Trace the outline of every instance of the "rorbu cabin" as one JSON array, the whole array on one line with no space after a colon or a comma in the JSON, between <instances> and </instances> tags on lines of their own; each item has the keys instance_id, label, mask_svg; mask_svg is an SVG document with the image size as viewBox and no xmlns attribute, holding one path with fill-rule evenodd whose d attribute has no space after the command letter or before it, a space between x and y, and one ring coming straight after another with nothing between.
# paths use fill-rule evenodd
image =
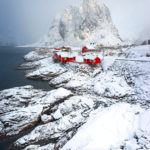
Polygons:
<instances>
[{"instance_id":1,"label":"rorbu cabin","mask_svg":"<svg viewBox=\"0 0 150 150\"><path fill-rule=\"evenodd\" d=\"M89 52L92 50L88 50L88 49L86 46L82 48L82 53L85 53L84 56L82 55L78 52L73 52L63 51L54 53L53 59L56 60L58 60L60 62L75 62L81 64L90 64L94 65L102 63L101 62L101 60L94 52L90 53L86 53L84 52ZM68 50L71 48L67 47L61 47L61 49L65 49L67 48Z\"/></svg>"},{"instance_id":2,"label":"rorbu cabin","mask_svg":"<svg viewBox=\"0 0 150 150\"><path fill-rule=\"evenodd\" d=\"M88 49L85 45L82 49L82 53L88 52Z\"/></svg>"},{"instance_id":3,"label":"rorbu cabin","mask_svg":"<svg viewBox=\"0 0 150 150\"><path fill-rule=\"evenodd\" d=\"M68 51L72 49L69 47L63 47L65 46L61 47L61 50L67 50Z\"/></svg>"},{"instance_id":4,"label":"rorbu cabin","mask_svg":"<svg viewBox=\"0 0 150 150\"><path fill-rule=\"evenodd\" d=\"M85 57L84 62L84 63L96 65L96 64L100 64L101 62L100 58L98 57L94 58L96 59L88 59L90 58L86 59Z\"/></svg>"},{"instance_id":5,"label":"rorbu cabin","mask_svg":"<svg viewBox=\"0 0 150 150\"><path fill-rule=\"evenodd\" d=\"M85 45L82 49L82 53L93 52L98 51L96 49L92 48L87 48Z\"/></svg>"},{"instance_id":6,"label":"rorbu cabin","mask_svg":"<svg viewBox=\"0 0 150 150\"><path fill-rule=\"evenodd\" d=\"M94 60L94 64L100 64L101 63L101 59L98 57L97 56Z\"/></svg>"},{"instance_id":7,"label":"rorbu cabin","mask_svg":"<svg viewBox=\"0 0 150 150\"><path fill-rule=\"evenodd\" d=\"M76 57L74 56L68 55L68 53L64 52L60 53L54 53L53 59L56 60L60 61L61 62L72 62L76 61Z\"/></svg>"},{"instance_id":8,"label":"rorbu cabin","mask_svg":"<svg viewBox=\"0 0 150 150\"><path fill-rule=\"evenodd\" d=\"M64 46L60 48L53 48L58 51L58 50L67 51L71 50L71 48L69 47L64 47Z\"/></svg>"},{"instance_id":9,"label":"rorbu cabin","mask_svg":"<svg viewBox=\"0 0 150 150\"><path fill-rule=\"evenodd\" d=\"M70 58L69 57L69 62L72 62L76 61L76 57L75 56Z\"/></svg>"}]
</instances>

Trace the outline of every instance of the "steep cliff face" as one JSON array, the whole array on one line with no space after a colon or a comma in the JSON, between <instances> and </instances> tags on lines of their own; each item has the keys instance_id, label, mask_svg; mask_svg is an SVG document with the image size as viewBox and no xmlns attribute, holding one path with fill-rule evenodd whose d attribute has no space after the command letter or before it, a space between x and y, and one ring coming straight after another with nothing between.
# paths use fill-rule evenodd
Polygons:
<instances>
[{"instance_id":1,"label":"steep cliff face","mask_svg":"<svg viewBox=\"0 0 150 150\"><path fill-rule=\"evenodd\" d=\"M64 45L77 46L81 46L86 44L93 43L105 45L114 45L121 44L122 42L118 34L118 32L114 25L113 25L111 17L109 10L104 4L96 2L97 1L91 0L84 0L82 5L79 8L75 7L70 7L61 13L56 16L50 28L48 33L39 43L40 46L59 46Z\"/></svg>"}]
</instances>

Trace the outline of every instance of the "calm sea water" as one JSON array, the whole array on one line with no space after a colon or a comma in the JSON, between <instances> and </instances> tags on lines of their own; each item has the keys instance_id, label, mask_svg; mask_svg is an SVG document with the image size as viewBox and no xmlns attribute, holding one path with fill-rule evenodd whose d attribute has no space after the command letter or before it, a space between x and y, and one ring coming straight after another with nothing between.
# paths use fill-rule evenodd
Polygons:
<instances>
[{"instance_id":1,"label":"calm sea water","mask_svg":"<svg viewBox=\"0 0 150 150\"><path fill-rule=\"evenodd\" d=\"M11 47L0 47L0 90L1 90L18 86L32 85L36 88L46 89L44 90L50 89L50 88L47 82L41 81L37 81L25 79L24 75L24 71L20 70L17 70L18 65L24 62L23 57L23 56L34 49L35 48L29 48Z\"/></svg>"},{"instance_id":2,"label":"calm sea water","mask_svg":"<svg viewBox=\"0 0 150 150\"><path fill-rule=\"evenodd\" d=\"M47 82L41 81L37 81L25 79L24 75L24 71L21 70L17 70L18 65L24 62L23 57L23 56L34 49L35 48L29 48L11 47L0 47L0 90L6 89L18 86L32 85L36 88L38 88L46 90L50 90L51 88L48 84ZM30 131L31 130L27 131L26 131L22 134L8 139L0 140L0 150L8 150L9 145L11 144L17 139Z\"/></svg>"}]
</instances>

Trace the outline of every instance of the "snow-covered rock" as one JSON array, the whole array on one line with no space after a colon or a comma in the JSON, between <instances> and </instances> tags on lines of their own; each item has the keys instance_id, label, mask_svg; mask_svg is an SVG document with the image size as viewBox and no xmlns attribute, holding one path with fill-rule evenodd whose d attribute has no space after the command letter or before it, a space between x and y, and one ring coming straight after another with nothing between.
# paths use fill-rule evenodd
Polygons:
<instances>
[{"instance_id":1,"label":"snow-covered rock","mask_svg":"<svg viewBox=\"0 0 150 150\"><path fill-rule=\"evenodd\" d=\"M38 50L34 51L38 54L32 53L26 55L28 60L22 67L30 70L26 72L26 77L36 79L49 80L49 84L60 88L50 91L36 90L31 86L19 87L1 91L0 94L0 137L17 135L22 131L28 128L33 127L32 131L18 139L13 144L14 148L23 149L61 149L74 135L78 137L82 136L80 132L82 129L82 125L87 122L89 115L94 111L94 114L89 118L95 118L91 124L93 128L87 127L86 131L88 135L91 135L92 139L84 139L89 142L83 140L83 146L81 143L81 149L87 149L90 144L97 143L93 146L107 146L112 149L121 149L123 147L129 149L136 149L140 146L147 147L150 140L149 131L149 126L147 127L149 123L149 110L145 111L144 108L149 108L150 106L148 99L150 99L150 82L149 59L148 55L149 51L147 46L143 46L138 51L139 47L126 50L106 50L104 54L104 58L101 65L93 66L87 64L69 63L55 63L52 59L52 51L47 49L42 51ZM111 107L108 106L122 101L127 102L131 104L117 104ZM84 57L92 57L93 53L87 53ZM101 139L105 145L99 145L98 140L97 139ZM94 55L102 56L102 52L98 52ZM135 103L139 103L142 107L135 105L129 105ZM68 144L71 149L76 148L69 145L70 141ZM147 99L147 101L143 101L142 98ZM134 51L141 52L138 54L134 52ZM98 134L99 129L102 134ZM141 60L135 62L135 59ZM89 147L93 150L95 147ZM95 129L93 133L91 129ZM121 53L125 53L124 54L120 56ZM94 137L97 137L96 141ZM98 109L98 111L93 110ZM108 146L106 143L107 140Z\"/></svg>"},{"instance_id":2,"label":"snow-covered rock","mask_svg":"<svg viewBox=\"0 0 150 150\"><path fill-rule=\"evenodd\" d=\"M150 45L141 45L143 46L138 46L127 50L123 56L126 58L135 59L139 59L137 60L141 59L142 61L142 59L146 60L150 60Z\"/></svg>"},{"instance_id":3,"label":"snow-covered rock","mask_svg":"<svg viewBox=\"0 0 150 150\"><path fill-rule=\"evenodd\" d=\"M120 76L124 76L124 78L128 84L129 85L134 89L136 96L138 96L139 99L143 101L149 101L150 99L150 90L149 92L150 86L150 72L149 68L150 64L150 58L148 54L150 53L150 49L148 45L144 46L140 46L127 50L119 59L115 60L115 61L111 68L112 71L116 71L116 75L117 74Z\"/></svg>"},{"instance_id":4,"label":"snow-covered rock","mask_svg":"<svg viewBox=\"0 0 150 150\"><path fill-rule=\"evenodd\" d=\"M23 150L54 150L54 144L48 144L43 146L37 145L32 145L28 146Z\"/></svg>"},{"instance_id":5,"label":"snow-covered rock","mask_svg":"<svg viewBox=\"0 0 150 150\"><path fill-rule=\"evenodd\" d=\"M67 138L62 144L61 142L65 137L70 139L73 135L73 134L76 130L79 127L85 122L88 117L90 112L95 109L95 102L90 97L84 96L74 96L70 98L57 106L53 108L53 112L49 115L53 116L53 121L50 121L50 122L43 125L40 125L37 127L30 133L17 140L14 144L15 147L24 147L33 144L37 144L42 142L43 141L47 141L48 139L49 143L50 143L55 140L58 148L64 145L67 141ZM45 118L49 116L44 117ZM70 133L71 131L71 135Z\"/></svg>"},{"instance_id":6,"label":"snow-covered rock","mask_svg":"<svg viewBox=\"0 0 150 150\"><path fill-rule=\"evenodd\" d=\"M8 112L1 116L0 117L1 122L3 122L5 128L3 129L2 134L7 134L4 136L11 136L19 134L20 132L28 128L33 126L38 122L43 109L44 108L40 105L35 105L37 106L31 106L24 108L18 109L17 111L9 112Z\"/></svg>"},{"instance_id":7,"label":"snow-covered rock","mask_svg":"<svg viewBox=\"0 0 150 150\"><path fill-rule=\"evenodd\" d=\"M94 92L98 94L106 97L115 98L121 98L127 96L133 95L134 93L133 89L127 84L123 77L119 77L118 75L118 77L112 72L105 72L107 73L103 73L99 75L95 81L94 88Z\"/></svg>"},{"instance_id":8,"label":"snow-covered rock","mask_svg":"<svg viewBox=\"0 0 150 150\"><path fill-rule=\"evenodd\" d=\"M16 135L23 131L24 130L33 126L38 123L43 113L49 110L50 112L51 107L55 105L55 103L60 103L65 100L73 94L68 90L61 88L48 92L40 90L33 89L33 87L31 86L25 86L23 87L18 87L6 90L0 91L0 137L6 137Z\"/></svg>"},{"instance_id":9,"label":"snow-covered rock","mask_svg":"<svg viewBox=\"0 0 150 150\"><path fill-rule=\"evenodd\" d=\"M84 88L86 84L87 85L88 84L87 81L89 78L89 76L79 73L77 73L77 74L73 76L71 80L65 85L66 88L70 88L75 89L80 88Z\"/></svg>"},{"instance_id":10,"label":"snow-covered rock","mask_svg":"<svg viewBox=\"0 0 150 150\"><path fill-rule=\"evenodd\" d=\"M41 120L43 123L47 123L53 120L53 117L50 115L44 114L41 116Z\"/></svg>"},{"instance_id":11,"label":"snow-covered rock","mask_svg":"<svg viewBox=\"0 0 150 150\"><path fill-rule=\"evenodd\" d=\"M112 106L103 110L99 109L96 111L92 113L86 124L85 124L79 129L77 133L62 149L63 150L68 150L66 149L75 150L95 150L100 149L104 150L113 149L121 149L122 142L127 143L123 145L123 149L130 149L132 150L137 148L149 146L149 138L150 140L149 128L148 124L150 123L150 119L149 110L146 111L141 108L137 105L131 105L124 103L120 103ZM139 136L135 135L142 131L142 136L143 134L145 135L145 139L143 139ZM137 141L136 137L137 138L139 138L139 144Z\"/></svg>"},{"instance_id":12,"label":"snow-covered rock","mask_svg":"<svg viewBox=\"0 0 150 150\"><path fill-rule=\"evenodd\" d=\"M32 51L28 53L28 54L24 56L24 59L27 61L34 61L38 60L51 56L51 54L49 50L41 49L43 50L37 49L34 51Z\"/></svg>"},{"instance_id":13,"label":"snow-covered rock","mask_svg":"<svg viewBox=\"0 0 150 150\"><path fill-rule=\"evenodd\" d=\"M50 80L49 84L51 85L58 86L56 85L61 85L69 82L71 79L73 75L73 73L74 72L71 71L63 73L56 77L51 80Z\"/></svg>"},{"instance_id":14,"label":"snow-covered rock","mask_svg":"<svg viewBox=\"0 0 150 150\"><path fill-rule=\"evenodd\" d=\"M90 112L99 107L103 107L107 106L106 102L98 98L91 95L75 96L70 91L63 88L59 88L54 90L48 91L39 90L35 89L31 86L26 86L22 87L18 87L1 91L0 92L0 138L2 138L17 135L23 131L32 127L34 129L26 135L17 140L13 145L13 148L40 149L53 149L54 143L56 148L60 148L73 136L78 128L83 124L84 124L89 116Z\"/></svg>"},{"instance_id":15,"label":"snow-covered rock","mask_svg":"<svg viewBox=\"0 0 150 150\"><path fill-rule=\"evenodd\" d=\"M60 64L54 64L52 59L53 58L49 57L41 60L39 60L39 64L41 64L37 67L35 68L37 69L32 68L35 69L31 71L27 71L25 77L27 78L34 79L38 79L49 80L53 77L63 73L67 71L66 70L64 66L63 68Z\"/></svg>"},{"instance_id":16,"label":"snow-covered rock","mask_svg":"<svg viewBox=\"0 0 150 150\"><path fill-rule=\"evenodd\" d=\"M37 46L46 47L60 46L64 45L77 46L77 47L93 43L96 45L100 45L99 44L107 46L118 46L118 44L122 44L122 42L118 34L118 32L114 25L113 25L111 17L109 10L105 5L94 0L84 0L83 4L78 8L72 6L65 10L61 13L57 15L56 16L51 26L47 35L36 44Z\"/></svg>"},{"instance_id":17,"label":"snow-covered rock","mask_svg":"<svg viewBox=\"0 0 150 150\"><path fill-rule=\"evenodd\" d=\"M4 126L2 122L0 120L0 133L4 134L3 133Z\"/></svg>"}]
</instances>

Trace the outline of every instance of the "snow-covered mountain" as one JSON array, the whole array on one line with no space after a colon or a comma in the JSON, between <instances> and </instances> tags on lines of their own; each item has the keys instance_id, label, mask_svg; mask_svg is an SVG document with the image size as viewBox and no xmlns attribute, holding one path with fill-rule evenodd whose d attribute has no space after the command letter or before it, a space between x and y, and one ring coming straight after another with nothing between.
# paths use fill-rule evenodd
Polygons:
<instances>
[{"instance_id":1,"label":"snow-covered mountain","mask_svg":"<svg viewBox=\"0 0 150 150\"><path fill-rule=\"evenodd\" d=\"M46 47L67 45L74 46L82 46L86 44L93 43L104 45L117 45L122 43L122 41L120 38L117 30L113 24L111 16L109 10L105 5L94 0L84 0L82 4L79 8L70 6L70 7L65 10L61 13L57 14L49 30L48 34L43 37L38 43L34 44L36 46L41 46Z\"/></svg>"}]
</instances>

